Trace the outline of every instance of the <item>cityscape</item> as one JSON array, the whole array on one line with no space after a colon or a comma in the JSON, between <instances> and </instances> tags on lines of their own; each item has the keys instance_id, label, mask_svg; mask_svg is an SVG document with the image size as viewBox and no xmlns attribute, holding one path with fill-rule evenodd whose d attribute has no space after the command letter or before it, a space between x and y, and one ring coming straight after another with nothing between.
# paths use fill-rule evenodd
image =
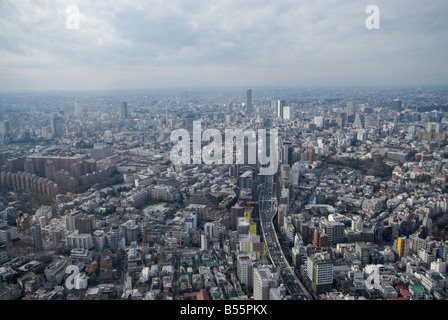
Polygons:
<instances>
[{"instance_id":1,"label":"cityscape","mask_svg":"<svg viewBox=\"0 0 448 320\"><path fill-rule=\"evenodd\" d=\"M446 179L448 164L447 124L448 92L446 87L408 88L314 89L268 88L247 89L145 90L82 93L3 94L1 130L1 268L0 298L28 300L447 300L448 209ZM173 163L169 157L174 145L172 133L176 128L193 132L193 121L201 121L203 132L207 129L277 129L277 146L278 163L276 173L269 175L259 174L262 164L250 161L248 136L241 147L235 143L234 153L243 152L243 163Z\"/></svg>"},{"instance_id":2,"label":"cityscape","mask_svg":"<svg viewBox=\"0 0 448 320\"><path fill-rule=\"evenodd\" d=\"M394 301L448 301L448 29L445 22L448 3L444 0L373 1L253 0L235 1L161 0L99 1L75 0L18 1L0 0L0 299L20 311L25 301L67 301L81 303L80 312L89 301L113 301L113 306L96 310L115 312L121 303L143 302L147 312L162 315L215 317L219 315L275 317L291 306L295 315L302 305L316 313L335 310L321 307L328 301L373 301L390 304Z\"/></svg>"}]
</instances>

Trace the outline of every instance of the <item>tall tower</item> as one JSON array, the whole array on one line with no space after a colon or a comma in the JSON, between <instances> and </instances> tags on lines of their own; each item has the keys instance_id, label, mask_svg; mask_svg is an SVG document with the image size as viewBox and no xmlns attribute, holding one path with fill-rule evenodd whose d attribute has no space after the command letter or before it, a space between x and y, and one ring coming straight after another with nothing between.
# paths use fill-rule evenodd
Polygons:
<instances>
[{"instance_id":1,"label":"tall tower","mask_svg":"<svg viewBox=\"0 0 448 320\"><path fill-rule=\"evenodd\" d=\"M401 236L399 237L398 238L397 245L398 255L398 259L400 262L405 253L406 239L406 237L405 236Z\"/></svg>"},{"instance_id":2,"label":"tall tower","mask_svg":"<svg viewBox=\"0 0 448 320\"><path fill-rule=\"evenodd\" d=\"M166 112L165 117L165 127L167 128L169 123L168 120L168 106L166 106L165 114Z\"/></svg>"},{"instance_id":3,"label":"tall tower","mask_svg":"<svg viewBox=\"0 0 448 320\"><path fill-rule=\"evenodd\" d=\"M127 119L128 117L128 107L127 102L123 101L122 103L121 101L120 108L120 118L123 119Z\"/></svg>"},{"instance_id":4,"label":"tall tower","mask_svg":"<svg viewBox=\"0 0 448 320\"><path fill-rule=\"evenodd\" d=\"M348 103L347 101L347 113L346 111L347 117L347 122L352 123L354 121L356 110L355 111L355 106L353 101L349 101Z\"/></svg>"},{"instance_id":5,"label":"tall tower","mask_svg":"<svg viewBox=\"0 0 448 320\"><path fill-rule=\"evenodd\" d=\"M79 102L74 102L74 106L75 116L79 118L80 118L84 115L85 111L84 106L78 103Z\"/></svg>"},{"instance_id":6,"label":"tall tower","mask_svg":"<svg viewBox=\"0 0 448 320\"><path fill-rule=\"evenodd\" d=\"M252 114L254 110L253 111L252 96L252 89L248 89L246 95L246 113L248 114Z\"/></svg>"},{"instance_id":7,"label":"tall tower","mask_svg":"<svg viewBox=\"0 0 448 320\"><path fill-rule=\"evenodd\" d=\"M285 100L278 100L276 103L277 117L283 119L284 115Z\"/></svg>"},{"instance_id":8,"label":"tall tower","mask_svg":"<svg viewBox=\"0 0 448 320\"><path fill-rule=\"evenodd\" d=\"M31 227L31 232L33 241L34 249L35 252L44 251L43 243L42 238L42 234L41 227L39 223L34 223Z\"/></svg>"},{"instance_id":9,"label":"tall tower","mask_svg":"<svg viewBox=\"0 0 448 320\"><path fill-rule=\"evenodd\" d=\"M51 131L53 137L62 137L64 134L64 123L62 118L56 115L53 115L50 121Z\"/></svg>"}]
</instances>

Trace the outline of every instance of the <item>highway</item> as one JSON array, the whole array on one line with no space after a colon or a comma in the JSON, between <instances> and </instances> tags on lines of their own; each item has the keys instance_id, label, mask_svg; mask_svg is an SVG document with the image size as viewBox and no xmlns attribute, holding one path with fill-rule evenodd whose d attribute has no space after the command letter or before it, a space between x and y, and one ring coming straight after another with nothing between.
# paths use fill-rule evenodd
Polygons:
<instances>
[{"instance_id":1,"label":"highway","mask_svg":"<svg viewBox=\"0 0 448 320\"><path fill-rule=\"evenodd\" d=\"M293 269L289 264L282 251L274 225L273 220L277 210L277 200L275 196L273 196L274 188L273 175L268 176L261 176L261 189L259 195L259 212L261 229L265 241L268 245L268 254L273 266L281 268L280 276L289 294L293 300L312 300L313 298L308 292L302 283L297 277Z\"/></svg>"}]
</instances>

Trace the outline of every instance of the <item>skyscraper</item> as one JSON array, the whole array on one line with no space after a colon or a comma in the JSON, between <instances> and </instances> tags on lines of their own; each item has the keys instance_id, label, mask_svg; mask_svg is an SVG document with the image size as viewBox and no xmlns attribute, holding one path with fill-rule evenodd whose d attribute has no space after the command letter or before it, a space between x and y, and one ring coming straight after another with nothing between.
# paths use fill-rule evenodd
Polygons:
<instances>
[{"instance_id":1,"label":"skyscraper","mask_svg":"<svg viewBox=\"0 0 448 320\"><path fill-rule=\"evenodd\" d=\"M285 100L277 100L275 104L276 105L277 117L283 119L284 115ZM272 102L271 105L272 107Z\"/></svg>"},{"instance_id":2,"label":"skyscraper","mask_svg":"<svg viewBox=\"0 0 448 320\"><path fill-rule=\"evenodd\" d=\"M233 102L229 102L226 107L226 115L231 115L233 111Z\"/></svg>"},{"instance_id":3,"label":"skyscraper","mask_svg":"<svg viewBox=\"0 0 448 320\"><path fill-rule=\"evenodd\" d=\"M325 121L323 116L315 116L314 119L314 124L315 124L317 128L321 129L325 127L324 126Z\"/></svg>"},{"instance_id":4,"label":"skyscraper","mask_svg":"<svg viewBox=\"0 0 448 320\"><path fill-rule=\"evenodd\" d=\"M285 106L283 109L283 119L286 120L292 120L293 116L293 111L292 107L288 106Z\"/></svg>"},{"instance_id":5,"label":"skyscraper","mask_svg":"<svg viewBox=\"0 0 448 320\"><path fill-rule=\"evenodd\" d=\"M195 122L195 117L192 115L189 114L185 116L184 121L184 128L190 133L192 133L194 128L193 125L194 120Z\"/></svg>"},{"instance_id":6,"label":"skyscraper","mask_svg":"<svg viewBox=\"0 0 448 320\"><path fill-rule=\"evenodd\" d=\"M74 103L75 116L79 118L83 116L84 116L84 114L85 110L83 106L77 102Z\"/></svg>"},{"instance_id":7,"label":"skyscraper","mask_svg":"<svg viewBox=\"0 0 448 320\"><path fill-rule=\"evenodd\" d=\"M53 137L62 137L64 134L64 128L63 119L60 117L56 115L53 115L50 121L51 131Z\"/></svg>"},{"instance_id":8,"label":"skyscraper","mask_svg":"<svg viewBox=\"0 0 448 320\"><path fill-rule=\"evenodd\" d=\"M34 249L35 252L43 251L44 250L42 238L42 234L41 227L39 223L34 223L31 227L30 229L31 231L33 241Z\"/></svg>"},{"instance_id":9,"label":"skyscraper","mask_svg":"<svg viewBox=\"0 0 448 320\"><path fill-rule=\"evenodd\" d=\"M121 101L120 108L120 118L123 119L127 119L128 117L128 107L127 102L123 101L122 103Z\"/></svg>"},{"instance_id":10,"label":"skyscraper","mask_svg":"<svg viewBox=\"0 0 448 320\"><path fill-rule=\"evenodd\" d=\"M347 122L353 122L355 117L355 106L353 101L349 101L348 103L347 101Z\"/></svg>"},{"instance_id":11,"label":"skyscraper","mask_svg":"<svg viewBox=\"0 0 448 320\"><path fill-rule=\"evenodd\" d=\"M253 111L252 96L252 89L248 89L246 95L246 113L248 114L252 114L254 110Z\"/></svg>"}]
</instances>

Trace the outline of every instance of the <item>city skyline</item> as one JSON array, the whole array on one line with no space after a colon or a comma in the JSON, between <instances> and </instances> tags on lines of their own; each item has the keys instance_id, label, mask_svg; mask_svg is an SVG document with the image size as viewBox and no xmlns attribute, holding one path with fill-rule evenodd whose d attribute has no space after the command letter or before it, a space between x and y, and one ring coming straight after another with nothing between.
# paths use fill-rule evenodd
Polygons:
<instances>
[{"instance_id":1,"label":"city skyline","mask_svg":"<svg viewBox=\"0 0 448 320\"><path fill-rule=\"evenodd\" d=\"M424 86L448 83L447 71L448 31L443 26L447 4L443 1L422 2L418 1L389 3L385 1L374 1L380 12L380 30L369 30L366 26L368 2L354 3L348 1L316 2L277 1L273 3L256 1L231 2L185 2L161 1L120 3L100 2L92 3L78 0L61 2L41 1L2 2L0 15L1 45L0 50L1 64L0 91L78 90L99 89L164 88L288 86L310 87L400 85ZM79 8L79 29L68 29L70 13L65 11L70 5Z\"/></svg>"}]
</instances>

